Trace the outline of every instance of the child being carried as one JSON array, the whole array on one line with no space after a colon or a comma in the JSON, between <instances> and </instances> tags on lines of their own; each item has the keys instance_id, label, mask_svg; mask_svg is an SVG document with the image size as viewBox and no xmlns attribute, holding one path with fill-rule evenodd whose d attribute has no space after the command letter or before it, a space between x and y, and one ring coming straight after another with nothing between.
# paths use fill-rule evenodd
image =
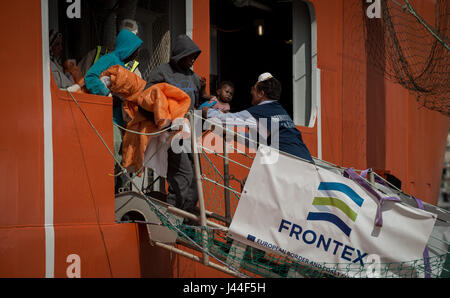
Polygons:
<instances>
[{"instance_id":1,"label":"child being carried","mask_svg":"<svg viewBox=\"0 0 450 298\"><path fill-rule=\"evenodd\" d=\"M211 107L209 108L217 109L224 113L226 113L230 111L230 103L232 100L234 92L234 85L232 82L228 81L222 81L219 85L219 86L216 92L218 94L215 96L211 97L209 101L203 103L199 108L200 109L201 109L206 106Z\"/></svg>"}]
</instances>

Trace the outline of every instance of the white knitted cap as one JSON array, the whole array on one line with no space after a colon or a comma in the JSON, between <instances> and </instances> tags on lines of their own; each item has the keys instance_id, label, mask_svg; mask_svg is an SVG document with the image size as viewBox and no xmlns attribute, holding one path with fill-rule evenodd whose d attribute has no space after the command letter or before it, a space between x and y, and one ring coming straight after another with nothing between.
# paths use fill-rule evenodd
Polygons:
<instances>
[{"instance_id":1,"label":"white knitted cap","mask_svg":"<svg viewBox=\"0 0 450 298\"><path fill-rule=\"evenodd\" d=\"M271 74L268 72L261 74L258 78L258 82L264 81L268 79L273 78L272 74Z\"/></svg>"},{"instance_id":2,"label":"white knitted cap","mask_svg":"<svg viewBox=\"0 0 450 298\"><path fill-rule=\"evenodd\" d=\"M126 29L136 34L138 33L138 26L136 21L131 19L124 19L121 23L121 25L120 30L125 29Z\"/></svg>"}]
</instances>

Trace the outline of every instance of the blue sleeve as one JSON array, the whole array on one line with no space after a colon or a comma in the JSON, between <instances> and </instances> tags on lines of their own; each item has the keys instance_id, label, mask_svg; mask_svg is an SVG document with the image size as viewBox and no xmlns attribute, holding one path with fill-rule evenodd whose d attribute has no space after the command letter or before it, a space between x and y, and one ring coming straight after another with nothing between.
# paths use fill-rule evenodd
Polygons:
<instances>
[{"instance_id":1,"label":"blue sleeve","mask_svg":"<svg viewBox=\"0 0 450 298\"><path fill-rule=\"evenodd\" d=\"M200 105L198 109L202 109L203 107L207 107L211 108L213 106L218 102L216 101L205 101L204 103Z\"/></svg>"},{"instance_id":2,"label":"blue sleeve","mask_svg":"<svg viewBox=\"0 0 450 298\"><path fill-rule=\"evenodd\" d=\"M102 57L90 68L85 76L85 84L87 89L93 94L107 96L111 91L102 83L100 79L100 75L106 70L113 65L114 65L112 59L108 59L108 54Z\"/></svg>"}]
</instances>

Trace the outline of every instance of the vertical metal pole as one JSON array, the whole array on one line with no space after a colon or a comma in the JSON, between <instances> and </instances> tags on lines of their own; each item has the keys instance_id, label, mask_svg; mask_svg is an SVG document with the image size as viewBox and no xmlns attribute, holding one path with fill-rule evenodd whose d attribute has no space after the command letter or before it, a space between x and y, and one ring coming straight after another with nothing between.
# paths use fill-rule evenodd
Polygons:
<instances>
[{"instance_id":1,"label":"vertical metal pole","mask_svg":"<svg viewBox=\"0 0 450 298\"><path fill-rule=\"evenodd\" d=\"M374 184L375 182L375 176L373 171L371 169L369 172L369 182L370 180L371 184Z\"/></svg>"},{"instance_id":2,"label":"vertical metal pole","mask_svg":"<svg viewBox=\"0 0 450 298\"><path fill-rule=\"evenodd\" d=\"M224 169L224 184L227 188L224 188L225 204L225 217L227 221L227 226L229 226L231 221L230 200L230 190L226 189L230 187L229 182L229 162L228 158L227 141L227 134L224 130L223 135L223 151L224 157L223 161Z\"/></svg>"},{"instance_id":3,"label":"vertical metal pole","mask_svg":"<svg viewBox=\"0 0 450 298\"><path fill-rule=\"evenodd\" d=\"M159 187L158 187L160 192L164 193L168 193L166 191L166 179L162 177L159 180Z\"/></svg>"},{"instance_id":4,"label":"vertical metal pole","mask_svg":"<svg viewBox=\"0 0 450 298\"><path fill-rule=\"evenodd\" d=\"M194 162L194 166L197 188L199 205L200 213L200 225L205 229L202 229L202 245L203 249L207 249L207 244L206 246L208 240L207 236L206 223L206 216L202 184L200 169L200 162L198 154L198 148L197 141L195 133L196 131L193 111L191 111L189 115L190 126L191 130L191 142L192 154ZM205 253L203 253L203 264L207 266L209 263L209 256Z\"/></svg>"}]
</instances>

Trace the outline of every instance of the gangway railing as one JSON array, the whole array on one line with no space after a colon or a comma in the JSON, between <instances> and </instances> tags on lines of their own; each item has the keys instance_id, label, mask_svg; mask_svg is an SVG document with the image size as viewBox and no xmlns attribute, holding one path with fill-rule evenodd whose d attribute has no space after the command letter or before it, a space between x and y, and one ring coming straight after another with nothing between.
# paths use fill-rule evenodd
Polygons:
<instances>
[{"instance_id":1,"label":"gangway railing","mask_svg":"<svg viewBox=\"0 0 450 298\"><path fill-rule=\"evenodd\" d=\"M227 132L236 137L247 138L222 125L222 135L215 140L222 140L223 153L219 153L198 142L200 138L215 132L210 130L196 137L195 129L191 129L191 142L197 186L199 195L199 209L197 215L177 208L155 198L150 197L137 185L132 177L130 181L138 191L117 194L116 199L116 222L133 222L146 225L152 244L226 273L238 277L250 277L254 276L273 277L361 277L362 268L340 264L321 263L320 266L313 266L289 257L268 253L228 237L228 230L243 190L245 177L239 177L235 170L240 167L240 174L247 172L251 169L253 158L252 153L248 153L233 147L234 142L228 145L223 133ZM394 277L389 275L392 270L398 273L395 277L450 277L450 268L449 239L446 239L440 231L450 229L450 212L427 203L423 203L424 209L437 215L435 230L427 243L431 254L428 258L399 263L385 264L387 269L383 272L381 277ZM374 172L369 172L368 183L380 192L397 195L403 203L417 208L417 200L394 186ZM345 168L314 158L316 166L338 173L343 174ZM74 101L100 139L114 158L112 152L79 105L73 95L69 92ZM176 247L175 242L194 249L201 253L201 257ZM193 128L195 120L209 121L191 112L188 119ZM198 223L198 225L185 225L184 218ZM140 218L128 217L134 213L141 214ZM232 182L240 187L240 191L233 187ZM345 270L347 274L338 274ZM228 150L234 148L233 153Z\"/></svg>"},{"instance_id":2,"label":"gangway railing","mask_svg":"<svg viewBox=\"0 0 450 298\"><path fill-rule=\"evenodd\" d=\"M223 132L227 131L231 134L237 133L222 126L222 135L217 135L216 140L222 140L223 152L216 152L204 144L197 143L193 134L192 150L200 162L195 164L198 187L203 199L204 208L199 210L200 216L194 215L180 210L168 209L170 213L174 213L199 222L199 226L189 227L183 226L184 230L190 232L188 237L179 236L176 241L196 250L194 243L201 245L205 250L200 250L203 254L202 259L175 248L169 244L156 241L155 245L200 262L208 266L215 263L204 260L212 255L223 262L226 268L233 268L242 272L247 276L282 277L324 277L357 276L361 268L351 267L342 270L342 264L322 264L337 270L322 270L317 267L270 254L231 239L227 235L232 216L238 202L242 191L230 185L231 165L244 171L250 170L253 159L248 153L241 152L234 147L233 154L229 155L229 147ZM440 271L444 277L449 273L448 248L448 241L432 235L429 242L429 249L434 252L428 263L433 268L440 267ZM394 194L400 197L404 203L416 207L415 199L398 189L373 171L368 171L368 181L371 186L387 194ZM403 277L423 276L420 273L426 270L423 260L416 260L399 264L393 263L386 267L403 273ZM438 215L438 225L450 227L450 214L446 211L430 204L424 203L424 209ZM315 159L317 165L343 175L345 168L321 160ZM242 276L233 271L229 271L223 267L217 269L238 276ZM213 208L212 203L218 204L221 199L222 208ZM238 155L248 160L236 160L232 155ZM202 137L215 132L210 130L203 133ZM197 116L192 114L190 118L191 124ZM347 275L335 274L347 270ZM202 222L201 214L208 220ZM404 268L398 271L396 267ZM385 275L390 270L386 269Z\"/></svg>"}]
</instances>

